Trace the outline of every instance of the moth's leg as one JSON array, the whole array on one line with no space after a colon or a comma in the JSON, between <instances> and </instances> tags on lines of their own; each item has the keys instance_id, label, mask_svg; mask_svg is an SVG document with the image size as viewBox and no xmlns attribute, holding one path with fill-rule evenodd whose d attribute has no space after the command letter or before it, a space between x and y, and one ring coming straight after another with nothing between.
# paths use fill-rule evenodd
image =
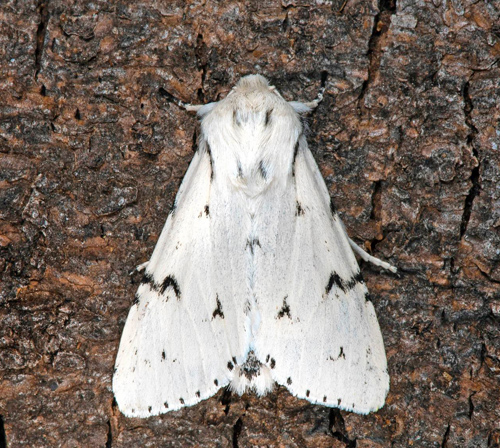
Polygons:
<instances>
[{"instance_id":1,"label":"moth's leg","mask_svg":"<svg viewBox=\"0 0 500 448\"><path fill-rule=\"evenodd\" d=\"M303 104L306 106L311 109L315 109L320 103L323 99L324 98L325 86L322 86L319 91L317 97L312 101Z\"/></svg>"},{"instance_id":2,"label":"moth's leg","mask_svg":"<svg viewBox=\"0 0 500 448\"><path fill-rule=\"evenodd\" d=\"M135 272L140 272L146 269L148 264L149 264L149 261L147 261L137 266L130 274L131 275Z\"/></svg>"},{"instance_id":3,"label":"moth's leg","mask_svg":"<svg viewBox=\"0 0 500 448\"><path fill-rule=\"evenodd\" d=\"M375 265L391 271L391 272L396 273L398 269L390 264L370 255L349 238L349 242L354 252L356 252L364 261L369 262Z\"/></svg>"},{"instance_id":4,"label":"moth's leg","mask_svg":"<svg viewBox=\"0 0 500 448\"><path fill-rule=\"evenodd\" d=\"M204 106L202 105L195 105L183 103L180 103L180 106L183 107L186 111L193 112L197 112Z\"/></svg>"}]
</instances>

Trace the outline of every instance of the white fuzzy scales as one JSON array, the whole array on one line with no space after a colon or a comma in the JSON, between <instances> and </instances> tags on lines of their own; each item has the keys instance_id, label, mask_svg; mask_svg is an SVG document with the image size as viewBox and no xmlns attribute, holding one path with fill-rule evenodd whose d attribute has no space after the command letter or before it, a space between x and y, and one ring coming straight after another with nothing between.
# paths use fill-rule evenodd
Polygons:
<instances>
[{"instance_id":1,"label":"white fuzzy scales","mask_svg":"<svg viewBox=\"0 0 500 448\"><path fill-rule=\"evenodd\" d=\"M264 395L277 383L286 387L296 396L317 403L365 414L382 407L390 385L382 335L345 230L333 208L325 183L307 145L299 115L318 103L289 103L260 75L243 77L224 100L195 108L202 120L199 148L190 165L150 261L125 325L116 362L113 389L119 408L128 417L146 417L192 405L215 394L220 388L227 385L240 394L249 389Z\"/></svg>"}]
</instances>

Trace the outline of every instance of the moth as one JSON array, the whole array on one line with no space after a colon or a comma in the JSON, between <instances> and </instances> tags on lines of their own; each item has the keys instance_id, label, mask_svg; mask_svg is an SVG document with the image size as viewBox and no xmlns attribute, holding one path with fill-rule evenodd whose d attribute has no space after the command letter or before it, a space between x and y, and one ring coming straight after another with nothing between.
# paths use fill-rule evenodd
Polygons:
<instances>
[{"instance_id":1,"label":"moth","mask_svg":"<svg viewBox=\"0 0 500 448\"><path fill-rule=\"evenodd\" d=\"M144 264L144 275L128 315L120 343L113 380L113 391L121 413L130 417L147 417L193 405L214 395L220 388L228 386L239 395L251 389L260 396L272 390L276 383L285 387L295 396L319 404L365 414L382 408L389 389L389 379L383 340L376 316L353 251L366 260L393 271L394 267L371 256L350 240L331 201L326 185L307 145L301 116L317 106L322 97L308 103L288 102L261 75L250 75L242 78L223 100L201 106L187 106L202 119L199 146L188 169L150 261Z\"/></svg>"}]
</instances>

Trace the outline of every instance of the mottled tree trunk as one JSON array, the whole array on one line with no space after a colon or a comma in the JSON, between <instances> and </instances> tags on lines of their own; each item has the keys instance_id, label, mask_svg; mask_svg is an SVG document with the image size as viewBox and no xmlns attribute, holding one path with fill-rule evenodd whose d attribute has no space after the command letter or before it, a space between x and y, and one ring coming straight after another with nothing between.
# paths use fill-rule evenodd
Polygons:
<instances>
[{"instance_id":1,"label":"mottled tree trunk","mask_svg":"<svg viewBox=\"0 0 500 448\"><path fill-rule=\"evenodd\" d=\"M312 447L500 447L500 2L456 0L376 0L188 1L127 1L4 0L0 7L0 447L245 447L249 446ZM365 264L361 266L378 314L388 356L391 387L384 409L367 417L309 404L281 388L261 399L250 393L239 398L226 390L192 408L148 419L125 419L113 403L111 380L120 334L140 276L128 274L150 256L196 144L197 119L176 105L174 99L197 103L220 99L244 73L263 73L288 99L311 100L326 77L326 98L309 119L309 142L350 235L375 255L400 267L397 276Z\"/></svg>"}]
</instances>

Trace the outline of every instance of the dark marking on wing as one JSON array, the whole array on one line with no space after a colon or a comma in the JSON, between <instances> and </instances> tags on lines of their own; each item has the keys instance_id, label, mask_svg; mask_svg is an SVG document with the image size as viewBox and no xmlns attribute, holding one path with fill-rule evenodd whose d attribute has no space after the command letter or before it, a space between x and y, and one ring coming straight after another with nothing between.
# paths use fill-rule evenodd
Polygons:
<instances>
[{"instance_id":1,"label":"dark marking on wing","mask_svg":"<svg viewBox=\"0 0 500 448\"><path fill-rule=\"evenodd\" d=\"M230 360L227 365L228 370L231 371L233 370L234 366L232 362Z\"/></svg>"},{"instance_id":2,"label":"dark marking on wing","mask_svg":"<svg viewBox=\"0 0 500 448\"><path fill-rule=\"evenodd\" d=\"M236 359L233 355L232 360L234 364L237 364Z\"/></svg>"},{"instance_id":3,"label":"dark marking on wing","mask_svg":"<svg viewBox=\"0 0 500 448\"><path fill-rule=\"evenodd\" d=\"M205 204L204 211L205 215L208 217L210 214L209 207L208 203L206 206Z\"/></svg>"},{"instance_id":4,"label":"dark marking on wing","mask_svg":"<svg viewBox=\"0 0 500 448\"><path fill-rule=\"evenodd\" d=\"M132 307L134 305L138 305L140 300L140 298L138 294L136 293L134 297L134 299L132 303Z\"/></svg>"},{"instance_id":5,"label":"dark marking on wing","mask_svg":"<svg viewBox=\"0 0 500 448\"><path fill-rule=\"evenodd\" d=\"M300 135L299 138L296 143L294 149L293 159L292 164L292 176L295 176L295 169L296 159L298 154L299 148L299 143Z\"/></svg>"},{"instance_id":6,"label":"dark marking on wing","mask_svg":"<svg viewBox=\"0 0 500 448\"><path fill-rule=\"evenodd\" d=\"M359 284L363 283L363 278L362 273L358 271L352 278L346 281L341 278L337 273L333 272L331 274L328 283L326 287L326 293L328 294L334 286L340 289L345 293L349 291Z\"/></svg>"},{"instance_id":7,"label":"dark marking on wing","mask_svg":"<svg viewBox=\"0 0 500 448\"><path fill-rule=\"evenodd\" d=\"M271 115L273 111L273 109L271 109L266 111L265 121L264 125L267 126L268 126L268 125L270 121Z\"/></svg>"},{"instance_id":8,"label":"dark marking on wing","mask_svg":"<svg viewBox=\"0 0 500 448\"><path fill-rule=\"evenodd\" d=\"M169 407L168 402L164 402L164 406L167 410Z\"/></svg>"},{"instance_id":9,"label":"dark marking on wing","mask_svg":"<svg viewBox=\"0 0 500 448\"><path fill-rule=\"evenodd\" d=\"M177 206L177 202L175 199L170 209L169 214L174 214L176 210Z\"/></svg>"},{"instance_id":10,"label":"dark marking on wing","mask_svg":"<svg viewBox=\"0 0 500 448\"><path fill-rule=\"evenodd\" d=\"M266 363L268 363L270 358L270 357L269 353L266 358Z\"/></svg>"},{"instance_id":11,"label":"dark marking on wing","mask_svg":"<svg viewBox=\"0 0 500 448\"><path fill-rule=\"evenodd\" d=\"M298 153L300 146L299 142L300 138L300 135L294 147L293 162L294 163L295 163Z\"/></svg>"},{"instance_id":12,"label":"dark marking on wing","mask_svg":"<svg viewBox=\"0 0 500 448\"><path fill-rule=\"evenodd\" d=\"M199 399L201 395L200 392L200 391L197 391L195 394Z\"/></svg>"},{"instance_id":13,"label":"dark marking on wing","mask_svg":"<svg viewBox=\"0 0 500 448\"><path fill-rule=\"evenodd\" d=\"M363 277L361 272L359 270L352 278L345 283L346 290L350 290L354 288L355 286L359 284L364 283Z\"/></svg>"},{"instance_id":14,"label":"dark marking on wing","mask_svg":"<svg viewBox=\"0 0 500 448\"><path fill-rule=\"evenodd\" d=\"M289 376L287 379L287 384L290 385L292 384L292 380Z\"/></svg>"},{"instance_id":15,"label":"dark marking on wing","mask_svg":"<svg viewBox=\"0 0 500 448\"><path fill-rule=\"evenodd\" d=\"M250 248L251 254L254 255L254 250L255 246L257 246L261 247L260 242L258 238L253 238L253 240L248 239L246 244L246 248Z\"/></svg>"},{"instance_id":16,"label":"dark marking on wing","mask_svg":"<svg viewBox=\"0 0 500 448\"><path fill-rule=\"evenodd\" d=\"M301 216L305 214L305 212L301 205L299 201L297 201L296 204L296 211L295 216Z\"/></svg>"},{"instance_id":17,"label":"dark marking on wing","mask_svg":"<svg viewBox=\"0 0 500 448\"><path fill-rule=\"evenodd\" d=\"M206 142L206 149L209 156L210 165L211 169L211 175L210 177L211 181L213 180L214 176L214 164L213 157L212 153L211 148L208 142Z\"/></svg>"},{"instance_id":18,"label":"dark marking on wing","mask_svg":"<svg viewBox=\"0 0 500 448\"><path fill-rule=\"evenodd\" d=\"M160 293L163 295L168 287L172 287L177 298L179 300L181 296L181 292L178 284L174 276L168 275L163 281L160 287Z\"/></svg>"},{"instance_id":19,"label":"dark marking on wing","mask_svg":"<svg viewBox=\"0 0 500 448\"><path fill-rule=\"evenodd\" d=\"M285 296L283 300L283 304L281 309L278 313L277 315L277 319L281 319L282 318L286 315L289 319L292 319L291 314L290 308L286 300L288 297L289 296Z\"/></svg>"},{"instance_id":20,"label":"dark marking on wing","mask_svg":"<svg viewBox=\"0 0 500 448\"><path fill-rule=\"evenodd\" d=\"M257 358L253 350L249 351L247 359L241 367L239 374L241 376L245 376L249 382L253 380L251 379L258 377L260 374L262 364Z\"/></svg>"},{"instance_id":21,"label":"dark marking on wing","mask_svg":"<svg viewBox=\"0 0 500 448\"><path fill-rule=\"evenodd\" d=\"M149 273L145 272L141 281L141 284L148 284L152 290L157 290L157 287L154 281L153 275Z\"/></svg>"},{"instance_id":22,"label":"dark marking on wing","mask_svg":"<svg viewBox=\"0 0 500 448\"><path fill-rule=\"evenodd\" d=\"M182 398L179 399L179 400L182 405L186 404L185 403L184 399Z\"/></svg>"},{"instance_id":23,"label":"dark marking on wing","mask_svg":"<svg viewBox=\"0 0 500 448\"><path fill-rule=\"evenodd\" d=\"M162 352L162 359L165 360L166 358L166 353L164 349Z\"/></svg>"},{"instance_id":24,"label":"dark marking on wing","mask_svg":"<svg viewBox=\"0 0 500 448\"><path fill-rule=\"evenodd\" d=\"M238 177L243 177L243 172L241 163L238 159L237 164Z\"/></svg>"},{"instance_id":25,"label":"dark marking on wing","mask_svg":"<svg viewBox=\"0 0 500 448\"><path fill-rule=\"evenodd\" d=\"M152 408L150 405L148 408L148 412L151 413L152 412Z\"/></svg>"},{"instance_id":26,"label":"dark marking on wing","mask_svg":"<svg viewBox=\"0 0 500 448\"><path fill-rule=\"evenodd\" d=\"M264 180L268 180L267 179L268 174L265 166L263 161L262 159L259 163L258 169L261 176Z\"/></svg>"},{"instance_id":27,"label":"dark marking on wing","mask_svg":"<svg viewBox=\"0 0 500 448\"><path fill-rule=\"evenodd\" d=\"M310 395L310 390L306 390L306 397L309 397Z\"/></svg>"},{"instance_id":28,"label":"dark marking on wing","mask_svg":"<svg viewBox=\"0 0 500 448\"><path fill-rule=\"evenodd\" d=\"M340 406L342 400L339 398L338 401L338 405Z\"/></svg>"},{"instance_id":29,"label":"dark marking on wing","mask_svg":"<svg viewBox=\"0 0 500 448\"><path fill-rule=\"evenodd\" d=\"M328 283L326 287L326 294L329 294L334 285L335 286L339 288L345 292L344 287L344 285L342 280L338 274L334 272L332 272L329 279Z\"/></svg>"},{"instance_id":30,"label":"dark marking on wing","mask_svg":"<svg viewBox=\"0 0 500 448\"><path fill-rule=\"evenodd\" d=\"M216 318L218 316L222 319L224 319L224 314L223 312L221 303L218 297L218 294L216 294L216 302L217 306L212 315L212 320Z\"/></svg>"},{"instance_id":31,"label":"dark marking on wing","mask_svg":"<svg viewBox=\"0 0 500 448\"><path fill-rule=\"evenodd\" d=\"M342 358L341 357L345 359L346 358L345 355L343 347L341 345L340 350L340 352L338 356L338 358Z\"/></svg>"},{"instance_id":32,"label":"dark marking on wing","mask_svg":"<svg viewBox=\"0 0 500 448\"><path fill-rule=\"evenodd\" d=\"M249 313L251 309L251 305L249 300L247 299L244 306L244 312L247 316L248 314Z\"/></svg>"},{"instance_id":33,"label":"dark marking on wing","mask_svg":"<svg viewBox=\"0 0 500 448\"><path fill-rule=\"evenodd\" d=\"M271 369L274 369L276 364L276 362L274 358L271 358L270 365Z\"/></svg>"},{"instance_id":34,"label":"dark marking on wing","mask_svg":"<svg viewBox=\"0 0 500 448\"><path fill-rule=\"evenodd\" d=\"M327 396L324 396L323 398L323 402L326 402L327 400Z\"/></svg>"},{"instance_id":35,"label":"dark marking on wing","mask_svg":"<svg viewBox=\"0 0 500 448\"><path fill-rule=\"evenodd\" d=\"M372 297L367 291L365 294L365 301L368 301L373 303L372 298Z\"/></svg>"},{"instance_id":36,"label":"dark marking on wing","mask_svg":"<svg viewBox=\"0 0 500 448\"><path fill-rule=\"evenodd\" d=\"M335 215L336 213L336 208L334 204L332 199L330 199L330 210L332 215Z\"/></svg>"},{"instance_id":37,"label":"dark marking on wing","mask_svg":"<svg viewBox=\"0 0 500 448\"><path fill-rule=\"evenodd\" d=\"M218 381L216 378L214 381L215 386L218 386Z\"/></svg>"}]
</instances>

